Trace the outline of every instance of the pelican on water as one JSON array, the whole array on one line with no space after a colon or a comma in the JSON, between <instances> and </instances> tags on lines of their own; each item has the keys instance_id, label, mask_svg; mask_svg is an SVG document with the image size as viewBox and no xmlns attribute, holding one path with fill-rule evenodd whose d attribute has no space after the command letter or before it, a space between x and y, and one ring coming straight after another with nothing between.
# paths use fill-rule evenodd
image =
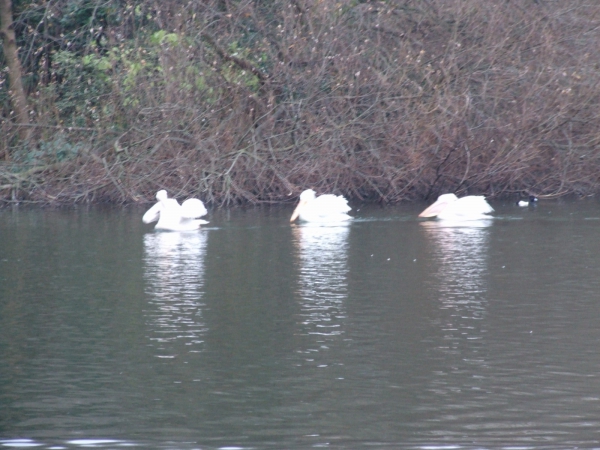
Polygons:
<instances>
[{"instance_id":1,"label":"pelican on water","mask_svg":"<svg viewBox=\"0 0 600 450\"><path fill-rule=\"evenodd\" d=\"M142 219L145 224L158 221L155 227L157 230L180 231L194 230L199 228L201 224L205 224L209 222L197 218L206 215L207 211L202 201L194 198L186 200L180 205L176 199L168 198L166 190L159 190L156 195L157 203L145 213Z\"/></svg>"},{"instance_id":2,"label":"pelican on water","mask_svg":"<svg viewBox=\"0 0 600 450\"><path fill-rule=\"evenodd\" d=\"M486 218L486 215L492 213L494 210L487 202L483 196L467 196L460 199L453 194L443 194L438 197L437 201L420 213L418 217L425 218L437 217L439 219L468 220Z\"/></svg>"},{"instance_id":3,"label":"pelican on water","mask_svg":"<svg viewBox=\"0 0 600 450\"><path fill-rule=\"evenodd\" d=\"M352 209L347 203L347 200L342 196L327 194L316 197L315 190L309 189L301 193L299 202L290 219L291 223L299 217L302 221L321 222L336 222L345 221L352 218L346 213Z\"/></svg>"},{"instance_id":4,"label":"pelican on water","mask_svg":"<svg viewBox=\"0 0 600 450\"><path fill-rule=\"evenodd\" d=\"M527 201L525 200L521 200L517 201L517 205L521 207L525 207L530 205L534 205L538 200L535 196L531 195L530 194Z\"/></svg>"}]
</instances>

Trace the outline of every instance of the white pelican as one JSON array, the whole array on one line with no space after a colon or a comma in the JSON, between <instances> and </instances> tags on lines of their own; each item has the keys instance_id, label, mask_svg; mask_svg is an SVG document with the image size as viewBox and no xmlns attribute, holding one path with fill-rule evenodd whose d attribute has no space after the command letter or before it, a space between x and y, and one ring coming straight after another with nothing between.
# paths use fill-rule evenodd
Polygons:
<instances>
[{"instance_id":1,"label":"white pelican","mask_svg":"<svg viewBox=\"0 0 600 450\"><path fill-rule=\"evenodd\" d=\"M494 211L492 207L488 204L483 196L467 196L460 199L453 194L443 194L438 197L437 201L420 213L418 217L426 218L435 217L439 219L464 220L470 220L486 218L486 215Z\"/></svg>"},{"instance_id":2,"label":"white pelican","mask_svg":"<svg viewBox=\"0 0 600 450\"><path fill-rule=\"evenodd\" d=\"M205 224L209 222L196 218L206 215L207 211L202 201L194 198L186 200L181 206L174 198L168 198L166 190L159 190L156 195L157 203L145 213L142 219L144 223L150 223L159 220L155 227L157 230L180 231L194 230L199 228L201 224Z\"/></svg>"},{"instance_id":3,"label":"white pelican","mask_svg":"<svg viewBox=\"0 0 600 450\"><path fill-rule=\"evenodd\" d=\"M528 199L528 201L522 200L517 201L517 205L521 207L525 207L530 205L534 205L538 200L535 196L531 195L530 195Z\"/></svg>"},{"instance_id":4,"label":"white pelican","mask_svg":"<svg viewBox=\"0 0 600 450\"><path fill-rule=\"evenodd\" d=\"M299 217L302 221L323 222L338 222L348 220L352 218L346 213L352 209L347 205L347 200L342 196L327 194L316 197L316 193L311 188L301 193L299 203L295 209L290 219L291 223Z\"/></svg>"}]
</instances>

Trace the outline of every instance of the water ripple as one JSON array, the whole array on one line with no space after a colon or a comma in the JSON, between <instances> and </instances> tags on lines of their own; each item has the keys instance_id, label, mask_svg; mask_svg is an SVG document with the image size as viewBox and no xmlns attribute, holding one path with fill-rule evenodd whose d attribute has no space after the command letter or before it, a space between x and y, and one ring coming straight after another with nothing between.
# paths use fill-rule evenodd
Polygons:
<instances>
[{"instance_id":1,"label":"water ripple","mask_svg":"<svg viewBox=\"0 0 600 450\"><path fill-rule=\"evenodd\" d=\"M294 243L297 249L298 261L298 292L301 304L298 322L300 329L300 334L317 337L317 343L321 344L319 348L308 351L328 350L326 343L344 334L344 322L346 318L345 303L348 293L347 239L349 232L349 225L335 225L323 226L307 224L293 228ZM307 362L315 362L311 357Z\"/></svg>"},{"instance_id":2,"label":"water ripple","mask_svg":"<svg viewBox=\"0 0 600 450\"><path fill-rule=\"evenodd\" d=\"M144 275L148 300L148 308L144 311L149 329L149 339L160 351L158 357L172 357L177 345L186 345L188 352L199 352L207 329L201 312L205 306L202 300L204 292L204 263L207 233L202 232L159 232L149 233L144 236L145 257L144 262Z\"/></svg>"}]
</instances>

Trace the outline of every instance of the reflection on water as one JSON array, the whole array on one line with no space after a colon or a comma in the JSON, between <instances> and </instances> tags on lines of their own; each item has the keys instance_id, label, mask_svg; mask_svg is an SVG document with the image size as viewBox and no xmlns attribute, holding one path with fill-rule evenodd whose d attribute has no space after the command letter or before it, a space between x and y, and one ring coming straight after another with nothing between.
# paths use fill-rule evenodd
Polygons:
<instances>
[{"instance_id":1,"label":"reflection on water","mask_svg":"<svg viewBox=\"0 0 600 450\"><path fill-rule=\"evenodd\" d=\"M458 223L449 223L445 221L429 221L420 223L427 236L433 243L433 259L437 266L434 272L436 283L435 289L439 296L440 308L450 312L442 326L449 344L448 351L456 349L462 339L481 339L481 330L476 322L484 318L487 299L486 294L487 255L489 244L489 227L493 222L489 219Z\"/></svg>"},{"instance_id":2,"label":"reflection on water","mask_svg":"<svg viewBox=\"0 0 600 450\"><path fill-rule=\"evenodd\" d=\"M429 389L422 393L424 404L429 404L431 395L442 400L442 407L436 408L433 421L437 422L452 423L452 416L459 416L465 404L471 404L472 410L477 410L481 420L491 420L490 409L491 400L486 397L485 387L487 372L486 367L489 363L487 353L483 351L486 344L486 311L488 300L488 272L489 230L492 220L483 219L460 224L441 221L422 222L421 226L432 245L432 264L436 267L433 271L433 290L439 302L439 314L435 314L433 321L442 333L434 349L441 354L440 366L431 373ZM445 433L451 434L449 428Z\"/></svg>"},{"instance_id":3,"label":"reflection on water","mask_svg":"<svg viewBox=\"0 0 600 450\"><path fill-rule=\"evenodd\" d=\"M207 228L193 233L148 233L135 212L21 211L15 218L0 210L0 399L0 448L84 449L133 447L162 449L277 448L294 450L319 447L346 448L599 448L600 375L599 279L600 244L597 218L600 204L587 202L554 209L542 204L533 215L508 204L504 209L512 220L503 219L501 206L493 222L461 224L417 221L412 210L371 209L376 220L355 220L347 227L288 226L289 212L285 208L256 212L234 210L217 232Z\"/></svg>"},{"instance_id":4,"label":"reflection on water","mask_svg":"<svg viewBox=\"0 0 600 450\"><path fill-rule=\"evenodd\" d=\"M149 339L154 342L159 352L156 356L167 358L172 358L178 347L182 344L188 347L186 352L198 352L202 350L201 346L206 329L202 314L204 286L204 264L207 235L205 231L195 232L159 232L147 233L144 237L144 277L149 306L145 313L149 330Z\"/></svg>"},{"instance_id":5,"label":"reflection on water","mask_svg":"<svg viewBox=\"0 0 600 450\"><path fill-rule=\"evenodd\" d=\"M300 316L301 334L318 336L317 341L322 343L337 337L343 333L343 322L345 318L345 307L344 302L347 297L348 289L347 241L350 227L346 224L340 225L323 225L305 224L293 228L294 243L298 249L299 263L299 292L302 304Z\"/></svg>"},{"instance_id":6,"label":"reflection on water","mask_svg":"<svg viewBox=\"0 0 600 450\"><path fill-rule=\"evenodd\" d=\"M71 448L110 448L133 447L137 447L136 443L125 441L110 439L81 439L71 440L57 444L51 445L29 439L8 439L6 440L0 440L0 446L7 448L47 448L51 450L55 450Z\"/></svg>"}]
</instances>

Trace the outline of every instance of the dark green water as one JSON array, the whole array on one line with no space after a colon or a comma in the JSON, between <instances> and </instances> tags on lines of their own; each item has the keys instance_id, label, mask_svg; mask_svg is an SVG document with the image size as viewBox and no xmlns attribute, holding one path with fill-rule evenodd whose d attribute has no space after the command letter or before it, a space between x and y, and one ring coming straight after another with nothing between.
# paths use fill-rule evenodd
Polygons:
<instances>
[{"instance_id":1,"label":"dark green water","mask_svg":"<svg viewBox=\"0 0 600 450\"><path fill-rule=\"evenodd\" d=\"M599 448L600 442L600 204L590 201L567 203L542 202L534 209L498 204L494 220L459 227L415 220L421 205L383 209L368 205L352 212L356 219L346 227L297 226L287 223L292 207L213 212L209 225L199 232L157 233L140 222L143 211L94 208L90 210L0 210L0 448L71 449L75 448L254 449L357 448Z\"/></svg>"}]
</instances>

